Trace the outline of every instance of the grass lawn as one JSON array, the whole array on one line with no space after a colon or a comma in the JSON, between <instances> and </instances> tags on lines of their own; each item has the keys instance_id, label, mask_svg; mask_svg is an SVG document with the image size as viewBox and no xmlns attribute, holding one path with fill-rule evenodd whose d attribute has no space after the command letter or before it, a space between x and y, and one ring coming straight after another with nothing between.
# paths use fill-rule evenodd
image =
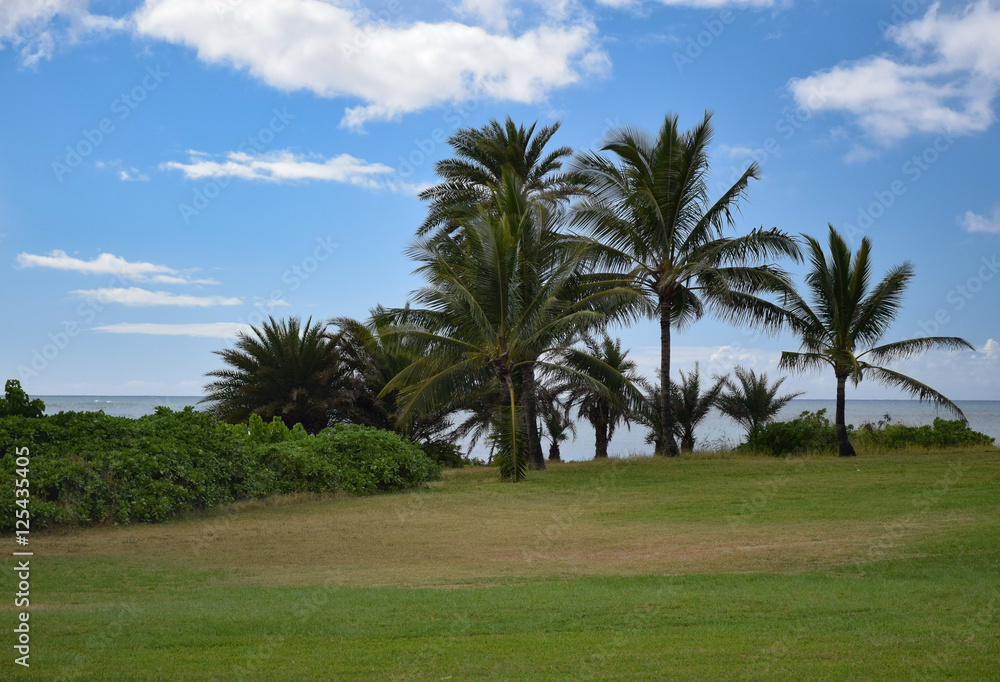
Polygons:
<instances>
[{"instance_id":1,"label":"grass lawn","mask_svg":"<svg viewBox=\"0 0 1000 682\"><path fill-rule=\"evenodd\" d=\"M82 679L711 679L1000 679L1000 450L986 448L951 452L791 459L709 456L561 464L516 485L499 483L494 470L454 470L425 490L371 497L294 498L247 504L163 524L32 533L31 671L13 665L11 625L2 677ZM15 623L14 599L4 599L4 623Z\"/></svg>"}]
</instances>

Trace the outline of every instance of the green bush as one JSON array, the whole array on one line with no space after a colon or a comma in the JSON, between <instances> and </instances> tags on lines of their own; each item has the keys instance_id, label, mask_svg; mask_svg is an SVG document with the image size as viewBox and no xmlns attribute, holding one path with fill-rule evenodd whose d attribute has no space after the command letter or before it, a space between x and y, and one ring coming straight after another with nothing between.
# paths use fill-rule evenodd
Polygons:
<instances>
[{"instance_id":1,"label":"green bush","mask_svg":"<svg viewBox=\"0 0 1000 682\"><path fill-rule=\"evenodd\" d=\"M927 425L915 427L891 423L891 418L887 418L876 425L864 424L858 431L855 437L857 442L878 449L897 449L911 446L928 447L984 446L993 444L994 439L986 434L974 431L964 421L935 418L931 427Z\"/></svg>"},{"instance_id":2,"label":"green bush","mask_svg":"<svg viewBox=\"0 0 1000 682\"><path fill-rule=\"evenodd\" d=\"M420 485L440 471L417 447L388 432L360 427L336 427L314 438L286 428L281 442L258 444L248 430L239 431L217 421L213 416L188 408L179 413L160 407L155 414L135 419L109 416L99 412L66 412L44 418L9 417L0 420L0 527L14 529L16 449L25 445L31 450L29 467L31 526L33 530L57 523L84 524L115 522L161 521L179 513L277 493L341 490L363 493Z\"/></svg>"},{"instance_id":3,"label":"green bush","mask_svg":"<svg viewBox=\"0 0 1000 682\"><path fill-rule=\"evenodd\" d=\"M308 491L319 492L342 490L358 494L394 490L421 484L438 476L441 468L430 460L420 448L397 434L391 432L353 424L340 424L324 430L312 438L292 440L265 446L264 459L268 467L276 472L278 492Z\"/></svg>"},{"instance_id":4,"label":"green bush","mask_svg":"<svg viewBox=\"0 0 1000 682\"><path fill-rule=\"evenodd\" d=\"M815 412L804 411L795 419L785 422L771 422L759 429L746 443L739 446L736 451L766 452L778 456L790 454L817 452L831 450L837 448L836 427L825 417L826 409Z\"/></svg>"}]
</instances>

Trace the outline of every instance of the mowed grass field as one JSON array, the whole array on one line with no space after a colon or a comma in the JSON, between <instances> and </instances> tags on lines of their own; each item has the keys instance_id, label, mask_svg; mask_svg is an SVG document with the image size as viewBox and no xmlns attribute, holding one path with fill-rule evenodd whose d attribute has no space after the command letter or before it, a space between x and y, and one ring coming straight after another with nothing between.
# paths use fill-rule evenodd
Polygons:
<instances>
[{"instance_id":1,"label":"mowed grass field","mask_svg":"<svg viewBox=\"0 0 1000 682\"><path fill-rule=\"evenodd\" d=\"M1000 450L984 448L945 452L786 459L704 455L554 465L517 485L500 483L493 469L452 470L423 490L373 497L287 498L243 505L162 524L32 533L31 669L13 665L11 624L1 677L84 679L310 680L315 679L1000 679ZM13 598L3 600L4 623L15 623Z\"/></svg>"}]
</instances>

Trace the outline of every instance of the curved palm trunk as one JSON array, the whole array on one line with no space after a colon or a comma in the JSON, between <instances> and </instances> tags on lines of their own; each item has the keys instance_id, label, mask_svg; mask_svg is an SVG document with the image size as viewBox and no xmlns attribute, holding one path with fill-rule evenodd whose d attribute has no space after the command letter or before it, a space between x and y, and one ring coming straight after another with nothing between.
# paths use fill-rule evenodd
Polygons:
<instances>
[{"instance_id":1,"label":"curved palm trunk","mask_svg":"<svg viewBox=\"0 0 1000 682\"><path fill-rule=\"evenodd\" d=\"M660 312L661 354L660 401L660 415L662 435L658 443L657 455L675 456L679 454L678 447L673 434L674 419L670 394L670 360L671 326L669 301L665 297L661 297L659 302Z\"/></svg>"},{"instance_id":2,"label":"curved palm trunk","mask_svg":"<svg viewBox=\"0 0 1000 682\"><path fill-rule=\"evenodd\" d=\"M607 420L599 420L594 426L596 434L595 451L595 459L604 459L608 457L608 446L609 440Z\"/></svg>"},{"instance_id":3,"label":"curved palm trunk","mask_svg":"<svg viewBox=\"0 0 1000 682\"><path fill-rule=\"evenodd\" d=\"M541 439L538 426L536 386L533 367L530 363L521 367L522 387L522 402L524 409L524 413L527 441L528 467L533 470L542 470L546 468L544 455L541 444Z\"/></svg>"},{"instance_id":4,"label":"curved palm trunk","mask_svg":"<svg viewBox=\"0 0 1000 682\"><path fill-rule=\"evenodd\" d=\"M847 373L837 373L836 421L835 419L839 453L840 457L856 456L856 452L849 440L846 427L845 411L846 403L846 387Z\"/></svg>"}]
</instances>

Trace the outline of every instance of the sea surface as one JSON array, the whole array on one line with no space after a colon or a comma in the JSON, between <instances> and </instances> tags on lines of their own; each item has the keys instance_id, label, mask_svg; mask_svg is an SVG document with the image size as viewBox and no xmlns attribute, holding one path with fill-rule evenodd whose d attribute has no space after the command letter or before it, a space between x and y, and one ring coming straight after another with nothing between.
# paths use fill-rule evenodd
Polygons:
<instances>
[{"instance_id":1,"label":"sea surface","mask_svg":"<svg viewBox=\"0 0 1000 682\"><path fill-rule=\"evenodd\" d=\"M174 410L180 410L187 406L204 409L200 396L38 396L45 402L47 415L62 411L103 411L108 415L135 417L153 413L157 406L166 406ZM936 416L951 420L950 413L928 404L910 400L848 400L846 404L847 422L856 426L866 422L875 423L889 414L892 422L914 426L932 423ZM697 449L716 448L738 444L743 438L743 429L713 409L696 431L696 445ZM965 414L972 429L986 434L1000 442L1000 401L955 401ZM634 424L630 429L620 425L609 446L609 455L614 456L633 456L651 453L651 447L644 442L646 429ZM564 460L585 460L594 457L594 433L587 423L577 423L577 438L561 445L561 455ZM828 419L833 420L835 409L834 400L795 399L778 416L778 420L794 418L804 411L826 409ZM481 444L470 454L483 458L487 455ZM543 448L548 451L548 441L543 439Z\"/></svg>"}]
</instances>

